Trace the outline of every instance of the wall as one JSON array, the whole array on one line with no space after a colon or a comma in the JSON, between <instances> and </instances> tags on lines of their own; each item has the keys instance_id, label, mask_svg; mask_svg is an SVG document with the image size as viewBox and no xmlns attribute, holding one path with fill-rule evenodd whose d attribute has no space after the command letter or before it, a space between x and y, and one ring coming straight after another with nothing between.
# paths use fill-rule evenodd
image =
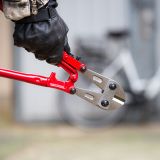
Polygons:
<instances>
[{"instance_id":1,"label":"wall","mask_svg":"<svg viewBox=\"0 0 160 160\"><path fill-rule=\"evenodd\" d=\"M1 25L0 32L0 68L12 68L12 40L11 29L9 21L5 19L1 11L0 14L0 27ZM13 108L12 93L12 81L7 79L1 78L0 79L0 120L1 118L10 119L11 117L12 112Z\"/></svg>"}]
</instances>

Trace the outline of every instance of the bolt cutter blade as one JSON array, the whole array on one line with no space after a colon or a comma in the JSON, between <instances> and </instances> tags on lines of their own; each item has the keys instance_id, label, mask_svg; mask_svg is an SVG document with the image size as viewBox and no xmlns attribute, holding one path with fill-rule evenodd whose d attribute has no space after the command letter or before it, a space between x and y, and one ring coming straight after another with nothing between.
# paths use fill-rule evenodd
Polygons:
<instances>
[{"instance_id":1,"label":"bolt cutter blade","mask_svg":"<svg viewBox=\"0 0 160 160\"><path fill-rule=\"evenodd\" d=\"M98 104L101 97L101 94L88 90L79 88L76 88L76 95L85 100L95 105Z\"/></svg>"},{"instance_id":2,"label":"bolt cutter blade","mask_svg":"<svg viewBox=\"0 0 160 160\"><path fill-rule=\"evenodd\" d=\"M87 69L85 73L82 74L85 76L93 83L98 87L100 88L102 92L100 93L95 92L88 90L77 88L75 89L77 90L76 95L89 102L97 106L102 109L107 110L116 109L124 105L125 100L125 96L123 88L115 81L91 70Z\"/></svg>"},{"instance_id":3,"label":"bolt cutter blade","mask_svg":"<svg viewBox=\"0 0 160 160\"><path fill-rule=\"evenodd\" d=\"M100 74L88 69L87 69L85 73L82 74L85 76L91 81L95 84L100 88L103 90L105 89L107 84L109 83L107 82L111 79L105 77Z\"/></svg>"}]
</instances>

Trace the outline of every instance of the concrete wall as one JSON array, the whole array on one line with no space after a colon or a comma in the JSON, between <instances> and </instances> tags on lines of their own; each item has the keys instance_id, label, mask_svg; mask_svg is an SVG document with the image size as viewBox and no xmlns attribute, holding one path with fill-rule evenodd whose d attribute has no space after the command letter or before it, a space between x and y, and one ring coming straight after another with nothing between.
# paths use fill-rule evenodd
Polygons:
<instances>
[{"instance_id":1,"label":"concrete wall","mask_svg":"<svg viewBox=\"0 0 160 160\"><path fill-rule=\"evenodd\" d=\"M130 0L130 12L131 30L132 46L132 50L133 56L135 60L137 68L138 68L139 74L141 78L150 78L155 74L156 68L156 58L157 60L156 53L156 37L158 30L157 26L156 26L159 20L157 17L156 2L156 0L144 0L142 1Z\"/></svg>"}]
</instances>

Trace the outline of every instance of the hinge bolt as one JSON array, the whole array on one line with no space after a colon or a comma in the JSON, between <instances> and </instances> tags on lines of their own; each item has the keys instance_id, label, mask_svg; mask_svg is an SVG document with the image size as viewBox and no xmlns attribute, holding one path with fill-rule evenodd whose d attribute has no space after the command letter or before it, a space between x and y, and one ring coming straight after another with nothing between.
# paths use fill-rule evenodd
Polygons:
<instances>
[{"instance_id":1,"label":"hinge bolt","mask_svg":"<svg viewBox=\"0 0 160 160\"><path fill-rule=\"evenodd\" d=\"M70 91L70 94L74 95L76 92L76 88L72 88Z\"/></svg>"},{"instance_id":2,"label":"hinge bolt","mask_svg":"<svg viewBox=\"0 0 160 160\"><path fill-rule=\"evenodd\" d=\"M115 83L111 83L109 86L109 87L111 90L115 90L117 87Z\"/></svg>"},{"instance_id":3,"label":"hinge bolt","mask_svg":"<svg viewBox=\"0 0 160 160\"><path fill-rule=\"evenodd\" d=\"M109 101L105 100L103 100L102 99L101 104L103 107L107 107L109 105Z\"/></svg>"},{"instance_id":4,"label":"hinge bolt","mask_svg":"<svg viewBox=\"0 0 160 160\"><path fill-rule=\"evenodd\" d=\"M86 66L82 66L80 70L83 74L87 69L87 67Z\"/></svg>"}]
</instances>

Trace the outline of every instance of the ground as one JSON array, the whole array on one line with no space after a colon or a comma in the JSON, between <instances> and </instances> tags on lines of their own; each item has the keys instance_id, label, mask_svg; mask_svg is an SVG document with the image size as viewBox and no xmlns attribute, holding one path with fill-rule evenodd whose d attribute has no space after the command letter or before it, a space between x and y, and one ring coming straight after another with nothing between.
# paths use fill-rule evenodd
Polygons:
<instances>
[{"instance_id":1,"label":"ground","mask_svg":"<svg viewBox=\"0 0 160 160\"><path fill-rule=\"evenodd\" d=\"M60 160L160 160L160 128L158 125L136 126L120 126L109 128L103 129L93 130L81 129L63 125L57 126L36 126L12 125L14 126L0 127L0 160Z\"/></svg>"}]
</instances>

